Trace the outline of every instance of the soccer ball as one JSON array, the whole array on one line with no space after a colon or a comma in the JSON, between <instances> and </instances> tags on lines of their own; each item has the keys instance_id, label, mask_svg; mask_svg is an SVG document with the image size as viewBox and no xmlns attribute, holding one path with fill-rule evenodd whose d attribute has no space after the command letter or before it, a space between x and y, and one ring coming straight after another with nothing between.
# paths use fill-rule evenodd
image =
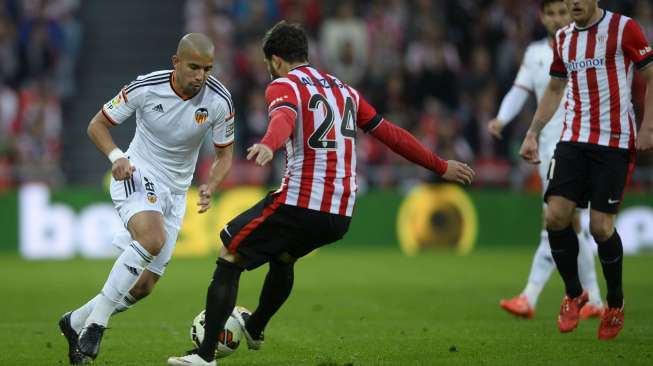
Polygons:
<instances>
[{"instance_id":1,"label":"soccer ball","mask_svg":"<svg viewBox=\"0 0 653 366\"><path fill-rule=\"evenodd\" d=\"M228 356L234 352L238 347L243 337L242 331L237 319L230 315L225 325L225 327L219 334L215 357L218 358L223 358ZM203 309L194 319L190 331L190 336L191 340L196 347L199 347L204 338L205 330L205 312ZM248 310L242 307L236 307L240 313L250 313Z\"/></svg>"}]
</instances>

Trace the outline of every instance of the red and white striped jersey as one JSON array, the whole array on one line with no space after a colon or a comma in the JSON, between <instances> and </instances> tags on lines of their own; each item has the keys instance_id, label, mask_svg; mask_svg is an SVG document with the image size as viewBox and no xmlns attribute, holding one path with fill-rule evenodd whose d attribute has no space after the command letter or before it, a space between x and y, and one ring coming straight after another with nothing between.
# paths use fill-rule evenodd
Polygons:
<instances>
[{"instance_id":1,"label":"red and white striped jersey","mask_svg":"<svg viewBox=\"0 0 653 366\"><path fill-rule=\"evenodd\" d=\"M298 114L291 137L285 144L286 156L286 171L279 190L281 203L341 215L352 216L357 188L356 177L356 131L358 127L369 133L383 120L358 92L335 77L307 65L294 68L286 77L279 78L270 83L266 91L266 97L269 113L279 108L290 108Z\"/></svg>"},{"instance_id":2,"label":"red and white striped jersey","mask_svg":"<svg viewBox=\"0 0 653 366\"><path fill-rule=\"evenodd\" d=\"M568 79L566 110L561 141L579 142L624 149L633 149L636 134L635 119L631 98L631 88L635 67L641 69L653 62L653 53L639 26L634 20L622 15L603 10L603 16L598 22L586 28L579 28L573 23L558 31L554 43L554 57L550 71L550 76Z\"/></svg>"}]
</instances>

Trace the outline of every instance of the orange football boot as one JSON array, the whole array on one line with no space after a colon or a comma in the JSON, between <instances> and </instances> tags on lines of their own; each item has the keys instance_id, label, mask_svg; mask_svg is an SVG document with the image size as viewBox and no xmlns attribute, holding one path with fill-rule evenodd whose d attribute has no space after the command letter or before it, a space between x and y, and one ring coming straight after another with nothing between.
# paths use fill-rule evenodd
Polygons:
<instances>
[{"instance_id":1,"label":"orange football boot","mask_svg":"<svg viewBox=\"0 0 653 366\"><path fill-rule=\"evenodd\" d=\"M501 300L500 303L501 308L514 315L518 317L529 319L533 318L535 310L529 303L527 297L524 295L519 295L507 300Z\"/></svg>"},{"instance_id":2,"label":"orange football boot","mask_svg":"<svg viewBox=\"0 0 653 366\"><path fill-rule=\"evenodd\" d=\"M586 303L581 309L579 314L580 318L580 319L585 320L591 318L601 318L603 314L604 309L605 308L596 306L590 303Z\"/></svg>"},{"instance_id":3,"label":"orange football boot","mask_svg":"<svg viewBox=\"0 0 653 366\"><path fill-rule=\"evenodd\" d=\"M573 331L578 326L580 309L588 302L588 294L585 290L581 295L575 298L570 298L565 295L562 302L558 319L558 328L561 333L565 333Z\"/></svg>"},{"instance_id":4,"label":"orange football boot","mask_svg":"<svg viewBox=\"0 0 653 366\"><path fill-rule=\"evenodd\" d=\"M602 340L609 340L615 338L623 327L624 321L624 310L623 306L620 308L606 308L602 316L602 317L598 332L598 338Z\"/></svg>"}]
</instances>

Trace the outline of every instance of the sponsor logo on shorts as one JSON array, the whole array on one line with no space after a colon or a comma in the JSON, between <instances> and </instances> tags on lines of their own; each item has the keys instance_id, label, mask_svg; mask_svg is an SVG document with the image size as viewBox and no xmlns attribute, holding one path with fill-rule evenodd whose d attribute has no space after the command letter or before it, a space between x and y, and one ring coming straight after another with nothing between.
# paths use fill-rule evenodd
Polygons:
<instances>
[{"instance_id":1,"label":"sponsor logo on shorts","mask_svg":"<svg viewBox=\"0 0 653 366\"><path fill-rule=\"evenodd\" d=\"M153 204L157 202L157 196L155 190L155 186L153 182L149 179L147 177L143 177L143 178L145 182L144 186L146 191L147 198L150 203Z\"/></svg>"},{"instance_id":2,"label":"sponsor logo on shorts","mask_svg":"<svg viewBox=\"0 0 653 366\"><path fill-rule=\"evenodd\" d=\"M616 204L620 202L620 200L616 200L609 198L608 200L608 204Z\"/></svg>"},{"instance_id":3,"label":"sponsor logo on shorts","mask_svg":"<svg viewBox=\"0 0 653 366\"><path fill-rule=\"evenodd\" d=\"M208 118L208 110L205 108L200 108L195 111L195 121L199 124L205 123Z\"/></svg>"}]
</instances>

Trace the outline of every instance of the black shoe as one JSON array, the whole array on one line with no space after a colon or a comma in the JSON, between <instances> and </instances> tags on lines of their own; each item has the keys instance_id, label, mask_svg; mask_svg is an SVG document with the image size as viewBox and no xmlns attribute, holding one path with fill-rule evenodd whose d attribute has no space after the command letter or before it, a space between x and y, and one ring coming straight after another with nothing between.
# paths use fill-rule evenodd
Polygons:
<instances>
[{"instance_id":1,"label":"black shoe","mask_svg":"<svg viewBox=\"0 0 653 366\"><path fill-rule=\"evenodd\" d=\"M60 330L62 334L66 339L68 343L69 348L68 353L69 363L73 365L85 364L89 363L88 358L79 351L78 346L78 335L76 331L72 328L71 323L71 312L67 312L67 313L63 315L58 324Z\"/></svg>"},{"instance_id":2,"label":"black shoe","mask_svg":"<svg viewBox=\"0 0 653 366\"><path fill-rule=\"evenodd\" d=\"M88 327L84 328L80 334L78 344L79 351L83 354L93 359L95 359L99 353L100 345L104 331L105 331L105 327L98 324L92 323Z\"/></svg>"}]
</instances>

